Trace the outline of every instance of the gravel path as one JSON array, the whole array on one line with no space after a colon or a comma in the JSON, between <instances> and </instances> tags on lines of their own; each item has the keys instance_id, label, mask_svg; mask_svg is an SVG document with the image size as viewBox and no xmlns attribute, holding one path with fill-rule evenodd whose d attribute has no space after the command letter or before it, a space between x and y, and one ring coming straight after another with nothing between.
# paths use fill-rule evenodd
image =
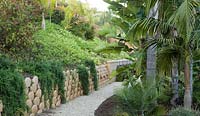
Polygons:
<instances>
[{"instance_id":1,"label":"gravel path","mask_svg":"<svg viewBox=\"0 0 200 116\"><path fill-rule=\"evenodd\" d=\"M113 95L114 90L121 87L121 83L119 82L115 82L113 83L108 85L104 87L99 90L92 93L88 96L82 96L75 99L69 102L58 107L40 115L38 116L94 116L94 112L102 102L108 98Z\"/></svg>"}]
</instances>

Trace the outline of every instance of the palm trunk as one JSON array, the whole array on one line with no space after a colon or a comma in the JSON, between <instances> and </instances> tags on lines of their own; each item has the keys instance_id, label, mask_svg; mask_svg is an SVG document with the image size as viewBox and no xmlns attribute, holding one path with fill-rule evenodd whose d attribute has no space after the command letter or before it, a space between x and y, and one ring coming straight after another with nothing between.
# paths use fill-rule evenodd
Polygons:
<instances>
[{"instance_id":1,"label":"palm trunk","mask_svg":"<svg viewBox=\"0 0 200 116\"><path fill-rule=\"evenodd\" d=\"M46 30L45 29L46 27L45 20L44 11L42 14L42 29Z\"/></svg>"},{"instance_id":2,"label":"palm trunk","mask_svg":"<svg viewBox=\"0 0 200 116\"><path fill-rule=\"evenodd\" d=\"M57 9L58 5L58 1L56 0L55 6Z\"/></svg>"},{"instance_id":3,"label":"palm trunk","mask_svg":"<svg viewBox=\"0 0 200 116\"><path fill-rule=\"evenodd\" d=\"M179 59L175 58L171 61L173 62L172 65L172 75L171 73L172 77L172 90L173 96L170 102L171 102L172 105L175 106L177 105L176 102L179 96L178 91L178 74L179 76L178 71L178 60Z\"/></svg>"},{"instance_id":4,"label":"palm trunk","mask_svg":"<svg viewBox=\"0 0 200 116\"><path fill-rule=\"evenodd\" d=\"M147 50L147 64L146 75L148 79L150 76L150 78L154 78L156 75L156 47L150 46Z\"/></svg>"},{"instance_id":5,"label":"palm trunk","mask_svg":"<svg viewBox=\"0 0 200 116\"><path fill-rule=\"evenodd\" d=\"M190 66L190 82L191 92L191 96L192 98L193 88L193 59L191 57Z\"/></svg>"},{"instance_id":6,"label":"palm trunk","mask_svg":"<svg viewBox=\"0 0 200 116\"><path fill-rule=\"evenodd\" d=\"M147 50L147 63L146 76L147 78L151 77L149 78L155 78L156 76L156 45L154 45L150 46ZM153 18L158 19L158 9L157 11L158 7L158 2L157 2L154 7L150 10L149 17L149 18L151 17L155 17ZM147 40L149 40L149 37L147 37ZM158 37L158 34L157 35Z\"/></svg>"},{"instance_id":7,"label":"palm trunk","mask_svg":"<svg viewBox=\"0 0 200 116\"><path fill-rule=\"evenodd\" d=\"M190 61L189 63L186 59L184 67L184 69L185 84L185 88L184 103L184 107L187 108L191 109L192 102L191 91L191 85L190 81L191 83L190 78Z\"/></svg>"}]
</instances>

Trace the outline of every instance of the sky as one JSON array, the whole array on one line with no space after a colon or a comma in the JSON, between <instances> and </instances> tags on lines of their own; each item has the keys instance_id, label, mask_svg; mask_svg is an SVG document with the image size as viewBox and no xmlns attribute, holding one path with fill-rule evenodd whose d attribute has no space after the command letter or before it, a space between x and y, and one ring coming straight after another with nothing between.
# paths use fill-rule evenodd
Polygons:
<instances>
[{"instance_id":1,"label":"sky","mask_svg":"<svg viewBox=\"0 0 200 116\"><path fill-rule=\"evenodd\" d=\"M110 6L102 0L80 0L82 2L86 2L87 1L89 4L91 8L95 8L99 11L107 11L108 10L108 6Z\"/></svg>"}]
</instances>

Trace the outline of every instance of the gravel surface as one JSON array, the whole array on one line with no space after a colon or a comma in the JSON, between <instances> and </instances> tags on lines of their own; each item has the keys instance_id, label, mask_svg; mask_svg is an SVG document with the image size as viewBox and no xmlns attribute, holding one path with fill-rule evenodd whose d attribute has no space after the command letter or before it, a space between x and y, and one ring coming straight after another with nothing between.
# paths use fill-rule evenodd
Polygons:
<instances>
[{"instance_id":1,"label":"gravel surface","mask_svg":"<svg viewBox=\"0 0 200 116\"><path fill-rule=\"evenodd\" d=\"M102 88L100 88L100 90L93 92L88 96L83 96L76 98L73 100L56 108L57 109L48 110L50 111L41 114L38 116L94 116L94 113L95 111L102 102L108 98L113 95L114 90L121 87L121 83L119 82L115 82L113 83L108 85Z\"/></svg>"}]
</instances>

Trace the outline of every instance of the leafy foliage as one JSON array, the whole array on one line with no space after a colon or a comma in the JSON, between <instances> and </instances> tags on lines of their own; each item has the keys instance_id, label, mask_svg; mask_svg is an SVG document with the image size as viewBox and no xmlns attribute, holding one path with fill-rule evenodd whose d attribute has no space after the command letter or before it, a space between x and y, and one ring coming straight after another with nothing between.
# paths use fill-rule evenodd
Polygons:
<instances>
[{"instance_id":1,"label":"leafy foliage","mask_svg":"<svg viewBox=\"0 0 200 116\"><path fill-rule=\"evenodd\" d=\"M188 109L181 107L177 107L179 108L174 109L170 111L169 110L169 115L172 116L199 116L200 115L199 111L191 110L192 109Z\"/></svg>"},{"instance_id":2,"label":"leafy foliage","mask_svg":"<svg viewBox=\"0 0 200 116\"><path fill-rule=\"evenodd\" d=\"M64 84L65 80L64 76L62 72L63 71L62 66L63 65L58 62L54 61L34 61L30 62L23 62L20 67L22 68L24 74L25 73L26 73L38 76L42 91L44 93L45 99L45 100L50 99L50 103L51 102L53 89L51 88L56 88L57 85L58 87L58 92L61 96L62 103L65 103L66 101L66 100L64 96L65 93L64 88Z\"/></svg>"},{"instance_id":3,"label":"leafy foliage","mask_svg":"<svg viewBox=\"0 0 200 116\"><path fill-rule=\"evenodd\" d=\"M159 104L168 108L170 108L171 107L170 100L171 99L173 95L171 91L172 91L171 80L171 78L166 76L167 77L160 77L162 78L160 83L158 84L160 85L159 88L162 92L160 94L157 100L158 104Z\"/></svg>"},{"instance_id":4,"label":"leafy foliage","mask_svg":"<svg viewBox=\"0 0 200 116\"><path fill-rule=\"evenodd\" d=\"M94 28L88 23L90 22L85 21L84 17L81 17L76 15L76 16L73 17L70 23L71 27L72 28L68 29L69 31L73 33L73 34L82 38L87 39L89 40L94 38L94 33L95 35Z\"/></svg>"},{"instance_id":5,"label":"leafy foliage","mask_svg":"<svg viewBox=\"0 0 200 116\"><path fill-rule=\"evenodd\" d=\"M0 48L2 51L11 53L16 54L17 51L30 51L33 40L32 42L32 37L33 33L37 30L38 24L39 21L40 23L40 12L41 14L40 4L35 0L31 0L25 1L21 0L15 1L17 0L1 0L0 3Z\"/></svg>"},{"instance_id":6,"label":"leafy foliage","mask_svg":"<svg viewBox=\"0 0 200 116\"><path fill-rule=\"evenodd\" d=\"M14 71L16 68L16 64L15 66L14 62L11 61L8 57L4 56L0 56L0 69L7 70L8 70Z\"/></svg>"},{"instance_id":7,"label":"leafy foliage","mask_svg":"<svg viewBox=\"0 0 200 116\"><path fill-rule=\"evenodd\" d=\"M1 57L0 61L1 65L0 70L0 100L2 100L3 104L3 110L2 115L9 116L19 116L23 115L24 111L28 109L27 108L25 101L26 101L25 92L25 88L24 79L22 75L16 71L16 67L12 61L5 57Z\"/></svg>"},{"instance_id":8,"label":"leafy foliage","mask_svg":"<svg viewBox=\"0 0 200 116\"><path fill-rule=\"evenodd\" d=\"M65 13L63 9L61 8L57 8L53 10L53 13L51 17L52 22L56 24L62 24L60 23L64 20L65 16Z\"/></svg>"},{"instance_id":9,"label":"leafy foliage","mask_svg":"<svg viewBox=\"0 0 200 116\"><path fill-rule=\"evenodd\" d=\"M63 69L64 71L62 63L56 62L52 62L51 65L51 70L50 68L51 73L55 74L53 75L54 77L55 83L58 87L58 93L61 97L61 102L64 103L66 102L65 93L65 89L64 91L65 83L64 85L65 79L63 72Z\"/></svg>"},{"instance_id":10,"label":"leafy foliage","mask_svg":"<svg viewBox=\"0 0 200 116\"><path fill-rule=\"evenodd\" d=\"M98 90L98 80L96 68L95 64L93 60L86 60L85 63L86 66L90 68L90 73L93 79L94 85L94 89L97 90Z\"/></svg>"},{"instance_id":11,"label":"leafy foliage","mask_svg":"<svg viewBox=\"0 0 200 116\"><path fill-rule=\"evenodd\" d=\"M150 113L156 106L156 101L158 97L158 91L157 91L155 82L149 80L143 81L140 80L140 78L138 79L130 82L130 86L125 87L117 92L117 96L119 96L124 103L131 109L131 114L138 114L142 115Z\"/></svg>"},{"instance_id":12,"label":"leafy foliage","mask_svg":"<svg viewBox=\"0 0 200 116\"><path fill-rule=\"evenodd\" d=\"M100 38L105 40L106 39L110 37L116 37L117 33L117 28L114 26L108 23L106 24L105 24L98 30L98 34Z\"/></svg>"},{"instance_id":13,"label":"leafy foliage","mask_svg":"<svg viewBox=\"0 0 200 116\"><path fill-rule=\"evenodd\" d=\"M88 53L83 51L77 44L75 40L76 39L80 39L63 29L57 25L53 24L51 24L47 22L46 29L47 30L41 30L34 35L34 37L36 41L36 47L34 52L36 53L36 59L40 59L57 60L62 61L66 64L70 63L74 64L76 64L71 62L79 62L83 59L85 59L88 54L89 57L89 54Z\"/></svg>"},{"instance_id":14,"label":"leafy foliage","mask_svg":"<svg viewBox=\"0 0 200 116\"><path fill-rule=\"evenodd\" d=\"M117 69L116 70L119 74L116 75L116 80L117 82L121 82L125 80L126 79L127 79L132 76L134 75L134 71L129 69L128 67L130 66L128 65L123 66L125 65L121 65L117 66Z\"/></svg>"},{"instance_id":15,"label":"leafy foliage","mask_svg":"<svg viewBox=\"0 0 200 116\"><path fill-rule=\"evenodd\" d=\"M81 65L77 67L80 81L83 89L83 93L84 95L88 95L89 93L89 75L87 70L85 66Z\"/></svg>"},{"instance_id":16,"label":"leafy foliage","mask_svg":"<svg viewBox=\"0 0 200 116\"><path fill-rule=\"evenodd\" d=\"M87 4L81 3L80 1L74 0L68 0L68 5L65 9L65 19L62 23L62 24L65 28L66 29L71 32L75 35L80 37L84 39L90 40L94 38L95 33L93 25L94 19L93 15L94 15L95 10L90 9Z\"/></svg>"},{"instance_id":17,"label":"leafy foliage","mask_svg":"<svg viewBox=\"0 0 200 116\"><path fill-rule=\"evenodd\" d=\"M88 27L88 29L86 31L85 35L84 35L87 40L91 40L95 38L95 31L93 26L92 26Z\"/></svg>"},{"instance_id":18,"label":"leafy foliage","mask_svg":"<svg viewBox=\"0 0 200 116\"><path fill-rule=\"evenodd\" d=\"M200 62L195 62L193 66L193 74L194 78L193 83L193 101L194 105L198 107L199 109L200 105L200 91L199 93L200 85L200 73L199 75L200 67Z\"/></svg>"},{"instance_id":19,"label":"leafy foliage","mask_svg":"<svg viewBox=\"0 0 200 116\"><path fill-rule=\"evenodd\" d=\"M121 58L125 55L124 54L120 55L112 53L110 54L96 53L96 49L102 48L110 44L100 40L97 38L91 41L86 41L68 32L64 29L58 25L54 24L50 24L49 22L46 22L46 30L40 30L36 33L34 35L35 43L36 43L31 57L35 59L42 60L51 60L60 61L69 66L73 68L74 67L79 63L87 59L91 59L95 61L95 63L100 64L100 63L109 59L117 59Z\"/></svg>"}]
</instances>

